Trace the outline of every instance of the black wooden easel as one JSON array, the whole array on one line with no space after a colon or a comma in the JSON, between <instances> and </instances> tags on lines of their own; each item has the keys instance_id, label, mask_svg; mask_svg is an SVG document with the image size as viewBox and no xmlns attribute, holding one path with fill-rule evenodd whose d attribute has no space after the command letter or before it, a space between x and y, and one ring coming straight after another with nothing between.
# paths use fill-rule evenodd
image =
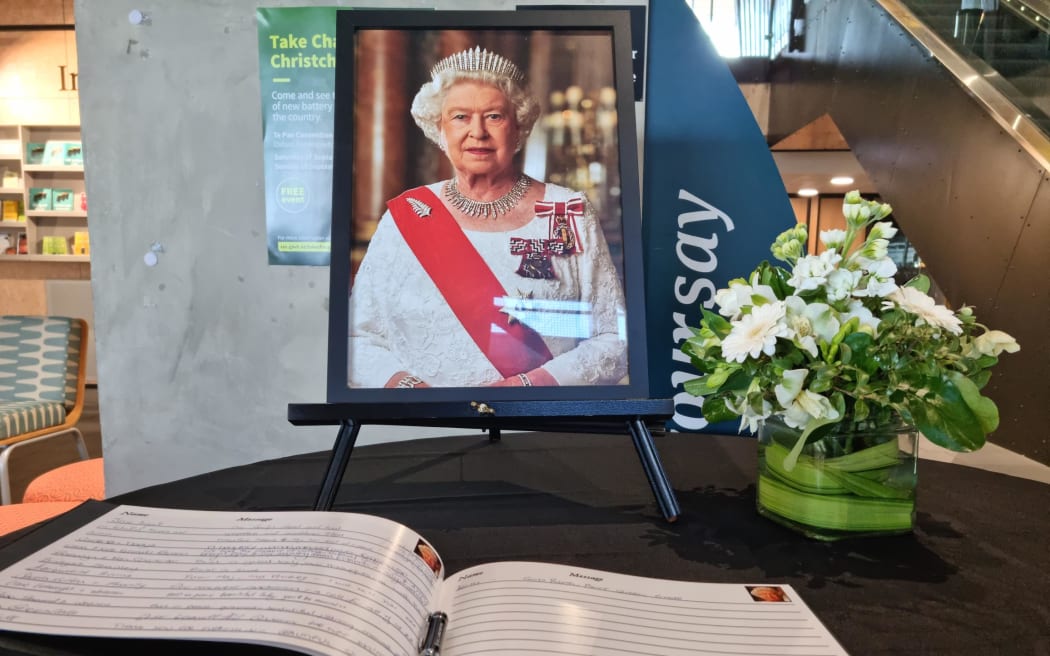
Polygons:
<instances>
[{"instance_id":1,"label":"black wooden easel","mask_svg":"<svg viewBox=\"0 0 1050 656\"><path fill-rule=\"evenodd\" d=\"M649 426L657 421L661 425L673 415L673 402L669 398L607 401L560 401L452 402L397 404L334 403L312 404L288 404L288 419L294 425L338 425L339 429L315 504L314 510L331 510L346 469L361 426L366 424L426 426L487 429L492 439L499 439L500 430L546 431L567 430L578 432L618 432L626 430L630 434L661 512L670 523L676 521L680 512L678 503L658 456Z\"/></svg>"}]
</instances>

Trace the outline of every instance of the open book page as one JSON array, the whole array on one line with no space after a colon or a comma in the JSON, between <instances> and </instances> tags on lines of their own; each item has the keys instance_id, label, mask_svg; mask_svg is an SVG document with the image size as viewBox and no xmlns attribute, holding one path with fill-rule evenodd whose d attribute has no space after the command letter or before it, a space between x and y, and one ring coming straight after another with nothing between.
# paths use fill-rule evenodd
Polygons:
<instances>
[{"instance_id":1,"label":"open book page","mask_svg":"<svg viewBox=\"0 0 1050 656\"><path fill-rule=\"evenodd\" d=\"M208 512L121 506L0 573L0 629L66 635L217 640L274 645L318 655L353 654L401 656L415 653L425 617L433 602L442 567L436 553L412 531L391 521L366 515L307 512Z\"/></svg>"},{"instance_id":2,"label":"open book page","mask_svg":"<svg viewBox=\"0 0 1050 656\"><path fill-rule=\"evenodd\" d=\"M846 653L789 586L696 583L643 578L559 565L509 562L475 566L447 579L439 602L449 616L441 656L463 656L483 654L691 656L739 654L781 656L842 656Z\"/></svg>"}]
</instances>

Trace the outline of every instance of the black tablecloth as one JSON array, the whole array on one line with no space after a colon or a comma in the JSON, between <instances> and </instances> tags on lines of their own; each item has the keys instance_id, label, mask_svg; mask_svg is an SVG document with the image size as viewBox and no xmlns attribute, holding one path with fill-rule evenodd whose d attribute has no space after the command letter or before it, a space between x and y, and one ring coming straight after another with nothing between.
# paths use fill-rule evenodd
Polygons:
<instances>
[{"instance_id":1,"label":"black tablecloth","mask_svg":"<svg viewBox=\"0 0 1050 656\"><path fill-rule=\"evenodd\" d=\"M492 443L480 434L369 446L355 450L335 509L380 515L407 524L434 542L450 571L493 560L543 560L652 577L718 582L778 582L792 585L851 654L1050 654L1050 485L945 463L920 461L917 528L912 535L822 543L809 540L755 514L756 443L751 438L673 434L654 438L683 510L679 521L669 525L659 512L628 435L521 434ZM327 463L327 453L314 453L224 470L114 497L112 502L199 509L304 509L312 506ZM0 633L0 647L21 654L108 654L131 649L126 641L42 638ZM194 645L193 652L231 653L235 647ZM17 543L0 550L0 566L17 553ZM149 647L153 654L181 651L183 644Z\"/></svg>"}]
</instances>

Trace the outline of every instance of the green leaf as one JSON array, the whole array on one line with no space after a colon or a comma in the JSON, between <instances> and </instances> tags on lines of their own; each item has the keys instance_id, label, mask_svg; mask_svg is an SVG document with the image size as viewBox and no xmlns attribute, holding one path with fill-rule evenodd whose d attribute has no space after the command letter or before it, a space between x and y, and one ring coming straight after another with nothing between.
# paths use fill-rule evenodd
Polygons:
<instances>
[{"instance_id":1,"label":"green leaf","mask_svg":"<svg viewBox=\"0 0 1050 656\"><path fill-rule=\"evenodd\" d=\"M768 261L762 261L755 270L757 276L758 284L769 286L773 291L775 296L780 300L782 300L794 292L793 288L787 284L787 280L792 276L789 272L781 267L770 264Z\"/></svg>"},{"instance_id":2,"label":"green leaf","mask_svg":"<svg viewBox=\"0 0 1050 656\"><path fill-rule=\"evenodd\" d=\"M914 499L876 499L860 498L849 495L815 495L797 490L770 476L760 474L758 482L757 499L760 506L788 519L814 527L848 531L909 531L913 525Z\"/></svg>"},{"instance_id":3,"label":"green leaf","mask_svg":"<svg viewBox=\"0 0 1050 656\"><path fill-rule=\"evenodd\" d=\"M973 451L984 445L986 434L979 419L966 402L958 387L949 378L931 378L926 381L929 392L923 397L909 399L907 406L917 428L934 443L954 451Z\"/></svg>"},{"instance_id":4,"label":"green leaf","mask_svg":"<svg viewBox=\"0 0 1050 656\"><path fill-rule=\"evenodd\" d=\"M703 377L687 380L682 383L683 390L687 393L694 396L701 397L708 393L707 389L704 382Z\"/></svg>"},{"instance_id":5,"label":"green leaf","mask_svg":"<svg viewBox=\"0 0 1050 656\"><path fill-rule=\"evenodd\" d=\"M688 356L692 359L698 357L702 358L704 354L704 349L701 345L690 340L686 340L680 348L681 352Z\"/></svg>"},{"instance_id":6,"label":"green leaf","mask_svg":"<svg viewBox=\"0 0 1050 656\"><path fill-rule=\"evenodd\" d=\"M687 392L695 396L706 396L721 391L726 380L730 378L733 371L721 365L715 371L709 374L685 381L682 388Z\"/></svg>"},{"instance_id":7,"label":"green leaf","mask_svg":"<svg viewBox=\"0 0 1050 656\"><path fill-rule=\"evenodd\" d=\"M991 378L991 370L983 370L971 375L970 378L977 387L979 389L983 389Z\"/></svg>"},{"instance_id":8,"label":"green leaf","mask_svg":"<svg viewBox=\"0 0 1050 656\"><path fill-rule=\"evenodd\" d=\"M778 299L782 300L794 293L794 289L787 282L791 275L788 271L780 267L771 267L772 271L771 282L769 283Z\"/></svg>"},{"instance_id":9,"label":"green leaf","mask_svg":"<svg viewBox=\"0 0 1050 656\"><path fill-rule=\"evenodd\" d=\"M704 418L710 423L717 423L732 420L741 416L727 406L724 398L720 396L706 398L702 406L701 411Z\"/></svg>"},{"instance_id":10,"label":"green leaf","mask_svg":"<svg viewBox=\"0 0 1050 656\"><path fill-rule=\"evenodd\" d=\"M702 324L708 327L717 336L721 339L728 335L732 328L731 323L719 314L703 309L702 312Z\"/></svg>"},{"instance_id":11,"label":"green leaf","mask_svg":"<svg viewBox=\"0 0 1050 656\"><path fill-rule=\"evenodd\" d=\"M844 471L838 471L832 468L826 468L823 473L831 479L854 494L864 497L894 499L892 498L908 499L913 496L913 490L892 487L873 480Z\"/></svg>"},{"instance_id":12,"label":"green leaf","mask_svg":"<svg viewBox=\"0 0 1050 656\"><path fill-rule=\"evenodd\" d=\"M748 373L738 366L737 366L720 389L723 391L740 391L746 389L749 385L752 379L752 375Z\"/></svg>"},{"instance_id":13,"label":"green leaf","mask_svg":"<svg viewBox=\"0 0 1050 656\"><path fill-rule=\"evenodd\" d=\"M728 368L720 366L716 370L709 375L703 378L704 384L707 389L707 393L716 392L728 378L731 372Z\"/></svg>"},{"instance_id":14,"label":"green leaf","mask_svg":"<svg viewBox=\"0 0 1050 656\"><path fill-rule=\"evenodd\" d=\"M845 365L850 364L852 359L852 349L845 341L840 344L840 361Z\"/></svg>"},{"instance_id":15,"label":"green leaf","mask_svg":"<svg viewBox=\"0 0 1050 656\"><path fill-rule=\"evenodd\" d=\"M790 470L785 469L784 462L789 453L788 449L779 443L773 442L760 451L767 469L784 482L791 486L803 491L818 494L843 494L847 489L825 473L824 467L815 466L812 459L804 456L799 458L795 466Z\"/></svg>"},{"instance_id":16,"label":"green leaf","mask_svg":"<svg viewBox=\"0 0 1050 656\"><path fill-rule=\"evenodd\" d=\"M879 363L872 355L874 340L870 334L858 331L849 334L843 340L843 345L849 347L851 355L850 364L869 374L873 373L879 368Z\"/></svg>"},{"instance_id":17,"label":"green leaf","mask_svg":"<svg viewBox=\"0 0 1050 656\"><path fill-rule=\"evenodd\" d=\"M795 467L799 456L809 437L816 429L826 425L837 423L838 418L831 419L827 418L821 419L811 418L804 429L800 434L797 441L790 452L785 458L783 464L784 469L789 472Z\"/></svg>"},{"instance_id":18,"label":"green leaf","mask_svg":"<svg viewBox=\"0 0 1050 656\"><path fill-rule=\"evenodd\" d=\"M904 286L914 288L924 293L928 293L931 285L929 278L923 274L919 274L907 282Z\"/></svg>"},{"instance_id":19,"label":"green leaf","mask_svg":"<svg viewBox=\"0 0 1050 656\"><path fill-rule=\"evenodd\" d=\"M982 369L986 369L992 367L998 363L998 358L994 356L988 355L983 355L976 360L975 365Z\"/></svg>"},{"instance_id":20,"label":"green leaf","mask_svg":"<svg viewBox=\"0 0 1050 656\"><path fill-rule=\"evenodd\" d=\"M981 395L978 386L968 378L959 372L952 371L947 373L948 378L955 384L967 405L977 418L985 434L991 433L999 426L999 414L996 404L990 399Z\"/></svg>"},{"instance_id":21,"label":"green leaf","mask_svg":"<svg viewBox=\"0 0 1050 656\"><path fill-rule=\"evenodd\" d=\"M853 407L853 420L859 422L865 420L869 414L869 407L866 401L862 399L857 399Z\"/></svg>"}]
</instances>

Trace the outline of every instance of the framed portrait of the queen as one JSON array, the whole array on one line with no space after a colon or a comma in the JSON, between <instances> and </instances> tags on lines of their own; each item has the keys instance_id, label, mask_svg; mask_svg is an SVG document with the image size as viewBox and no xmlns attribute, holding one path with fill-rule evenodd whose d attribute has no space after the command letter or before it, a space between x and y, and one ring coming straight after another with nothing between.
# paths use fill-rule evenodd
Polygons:
<instances>
[{"instance_id":1,"label":"framed portrait of the queen","mask_svg":"<svg viewBox=\"0 0 1050 656\"><path fill-rule=\"evenodd\" d=\"M328 389L328 402L567 400L634 399L648 397L640 204L629 19L626 9L565 11L340 11L337 15L337 46Z\"/></svg>"}]
</instances>

